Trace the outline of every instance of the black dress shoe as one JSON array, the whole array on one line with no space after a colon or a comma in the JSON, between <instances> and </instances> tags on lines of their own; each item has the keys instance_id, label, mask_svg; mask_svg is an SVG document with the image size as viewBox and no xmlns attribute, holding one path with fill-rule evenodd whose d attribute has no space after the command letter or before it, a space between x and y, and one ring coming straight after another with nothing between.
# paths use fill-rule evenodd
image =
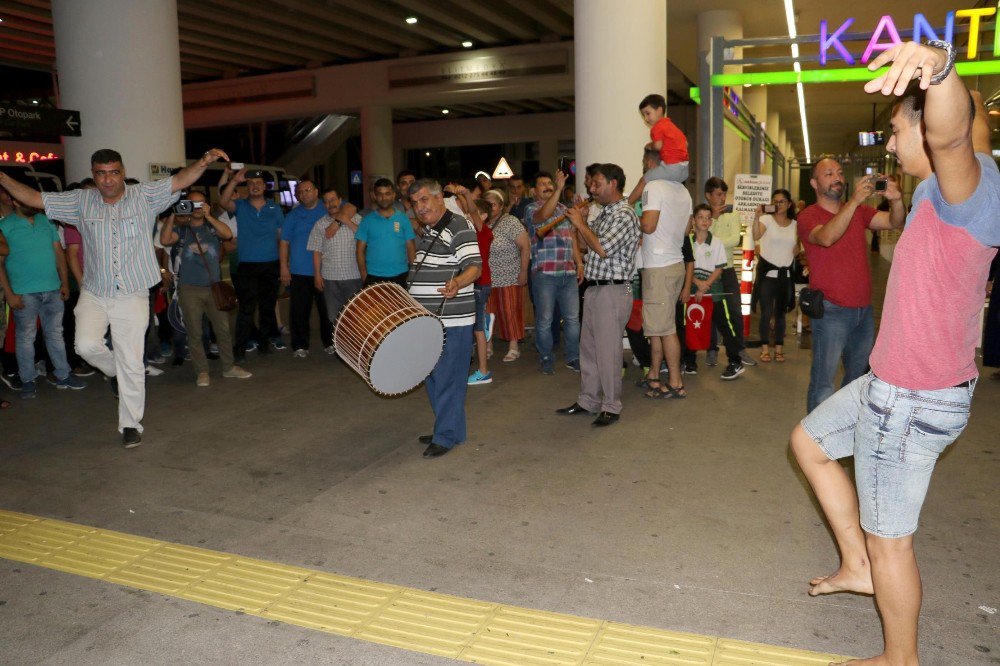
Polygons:
<instances>
[{"instance_id":1,"label":"black dress shoe","mask_svg":"<svg viewBox=\"0 0 1000 666\"><path fill-rule=\"evenodd\" d=\"M620 415L602 410L593 422L593 426L607 426L616 422L620 419Z\"/></svg>"},{"instance_id":2,"label":"black dress shoe","mask_svg":"<svg viewBox=\"0 0 1000 666\"><path fill-rule=\"evenodd\" d=\"M582 414L589 414L590 412L581 406L577 403L573 403L571 406L555 410L557 414L567 415Z\"/></svg>"},{"instance_id":3,"label":"black dress shoe","mask_svg":"<svg viewBox=\"0 0 1000 666\"><path fill-rule=\"evenodd\" d=\"M449 452L451 448L442 446L432 442L425 450L423 453L423 457L434 458L442 456Z\"/></svg>"},{"instance_id":4,"label":"black dress shoe","mask_svg":"<svg viewBox=\"0 0 1000 666\"><path fill-rule=\"evenodd\" d=\"M422 435L418 437L418 441L422 444L431 444L433 441L433 435Z\"/></svg>"}]
</instances>

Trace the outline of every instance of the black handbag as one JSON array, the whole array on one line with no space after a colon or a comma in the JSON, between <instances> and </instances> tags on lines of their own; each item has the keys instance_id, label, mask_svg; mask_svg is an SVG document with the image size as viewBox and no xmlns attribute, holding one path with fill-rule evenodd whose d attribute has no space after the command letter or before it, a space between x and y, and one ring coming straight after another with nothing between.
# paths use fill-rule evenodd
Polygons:
<instances>
[{"instance_id":1,"label":"black handbag","mask_svg":"<svg viewBox=\"0 0 1000 666\"><path fill-rule=\"evenodd\" d=\"M820 290L816 290L805 287L800 290L799 295L799 306L802 313L813 319L821 319L824 314L824 293Z\"/></svg>"}]
</instances>

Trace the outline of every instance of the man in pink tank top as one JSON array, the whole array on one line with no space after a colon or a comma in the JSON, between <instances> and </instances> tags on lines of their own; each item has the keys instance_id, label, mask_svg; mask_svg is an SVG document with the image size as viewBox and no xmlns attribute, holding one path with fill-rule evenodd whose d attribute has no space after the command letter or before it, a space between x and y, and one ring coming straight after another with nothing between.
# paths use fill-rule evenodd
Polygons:
<instances>
[{"instance_id":1,"label":"man in pink tank top","mask_svg":"<svg viewBox=\"0 0 1000 666\"><path fill-rule=\"evenodd\" d=\"M926 45L907 43L891 47L869 64L870 71L891 63L888 72L864 85L866 92L900 97L891 117L892 135L886 149L897 157L903 171L920 179L902 237L897 245L888 282L880 330L870 358L871 372L850 383L817 407L791 433L791 449L811 485L833 531L842 559L837 572L811 580L810 595L844 592L874 594L883 622L884 652L864 664L918 664L917 633L922 587L913 548L913 537L936 459L964 430L978 374L975 355L988 270L1000 239L1000 173L990 154L989 125L980 100L969 92L954 71L954 47L934 40ZM854 456L855 487L837 459Z\"/></svg>"}]
</instances>

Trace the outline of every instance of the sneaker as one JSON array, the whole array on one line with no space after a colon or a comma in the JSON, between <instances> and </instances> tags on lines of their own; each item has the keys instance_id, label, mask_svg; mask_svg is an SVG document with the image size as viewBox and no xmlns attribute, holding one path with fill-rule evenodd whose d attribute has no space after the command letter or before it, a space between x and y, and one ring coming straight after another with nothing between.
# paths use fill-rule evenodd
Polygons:
<instances>
[{"instance_id":1,"label":"sneaker","mask_svg":"<svg viewBox=\"0 0 1000 666\"><path fill-rule=\"evenodd\" d=\"M77 367L72 370L72 374L78 377L86 377L91 376L95 374L95 370L90 366L84 362L81 362Z\"/></svg>"},{"instance_id":2,"label":"sneaker","mask_svg":"<svg viewBox=\"0 0 1000 666\"><path fill-rule=\"evenodd\" d=\"M744 366L741 362L729 363L720 377L724 380L730 380L738 378L745 370Z\"/></svg>"},{"instance_id":3,"label":"sneaker","mask_svg":"<svg viewBox=\"0 0 1000 666\"><path fill-rule=\"evenodd\" d=\"M308 350L302 349L296 349L293 353L293 358L306 358L308 355Z\"/></svg>"},{"instance_id":4,"label":"sneaker","mask_svg":"<svg viewBox=\"0 0 1000 666\"><path fill-rule=\"evenodd\" d=\"M37 387L35 381L30 381L28 382L23 382L20 392L20 397L23 399L34 399L37 395Z\"/></svg>"},{"instance_id":5,"label":"sneaker","mask_svg":"<svg viewBox=\"0 0 1000 666\"><path fill-rule=\"evenodd\" d=\"M718 350L708 350L706 360L706 365L712 367L716 366L718 363Z\"/></svg>"},{"instance_id":6,"label":"sneaker","mask_svg":"<svg viewBox=\"0 0 1000 666\"><path fill-rule=\"evenodd\" d=\"M163 370L154 366L146 366L145 371L146 376L159 376L164 374Z\"/></svg>"},{"instance_id":7,"label":"sneaker","mask_svg":"<svg viewBox=\"0 0 1000 666\"><path fill-rule=\"evenodd\" d=\"M287 349L287 345L284 342L280 337L273 338L271 341L272 348L277 351L281 351Z\"/></svg>"},{"instance_id":8,"label":"sneaker","mask_svg":"<svg viewBox=\"0 0 1000 666\"><path fill-rule=\"evenodd\" d=\"M252 352L258 350L258 345L256 341L250 340L245 344L245 352Z\"/></svg>"},{"instance_id":9,"label":"sneaker","mask_svg":"<svg viewBox=\"0 0 1000 666\"><path fill-rule=\"evenodd\" d=\"M124 448L129 449L137 447L141 444L141 435L137 428L127 428L129 427L123 429L122 441Z\"/></svg>"},{"instance_id":10,"label":"sneaker","mask_svg":"<svg viewBox=\"0 0 1000 666\"><path fill-rule=\"evenodd\" d=\"M236 365L235 364L232 368L223 372L222 376L226 378L247 379L253 376L251 373Z\"/></svg>"},{"instance_id":11,"label":"sneaker","mask_svg":"<svg viewBox=\"0 0 1000 666\"><path fill-rule=\"evenodd\" d=\"M20 391L23 385L17 373L4 373L0 375L0 379L11 391Z\"/></svg>"},{"instance_id":12,"label":"sneaker","mask_svg":"<svg viewBox=\"0 0 1000 666\"><path fill-rule=\"evenodd\" d=\"M331 344L325 347L324 348L324 352L329 355L335 355L336 353L336 346L333 344Z\"/></svg>"},{"instance_id":13,"label":"sneaker","mask_svg":"<svg viewBox=\"0 0 1000 666\"><path fill-rule=\"evenodd\" d=\"M549 360L541 362L540 371L543 375L555 375L553 361Z\"/></svg>"},{"instance_id":14,"label":"sneaker","mask_svg":"<svg viewBox=\"0 0 1000 666\"><path fill-rule=\"evenodd\" d=\"M746 349L742 349L739 353L740 358L743 365L750 367L757 365L757 361L748 353Z\"/></svg>"},{"instance_id":15,"label":"sneaker","mask_svg":"<svg viewBox=\"0 0 1000 666\"><path fill-rule=\"evenodd\" d=\"M682 374L689 375L696 375L698 371L697 370L697 363L684 363L682 366Z\"/></svg>"},{"instance_id":16,"label":"sneaker","mask_svg":"<svg viewBox=\"0 0 1000 666\"><path fill-rule=\"evenodd\" d=\"M206 358L209 360L217 360L220 358L220 354L218 352L208 351L206 354Z\"/></svg>"},{"instance_id":17,"label":"sneaker","mask_svg":"<svg viewBox=\"0 0 1000 666\"><path fill-rule=\"evenodd\" d=\"M196 384L199 387L206 387L210 386L210 378L208 372L204 372L197 375Z\"/></svg>"},{"instance_id":18,"label":"sneaker","mask_svg":"<svg viewBox=\"0 0 1000 666\"><path fill-rule=\"evenodd\" d=\"M147 358L147 362L153 364L159 365L165 363L167 359L161 354L157 353L158 354L151 355Z\"/></svg>"},{"instance_id":19,"label":"sneaker","mask_svg":"<svg viewBox=\"0 0 1000 666\"><path fill-rule=\"evenodd\" d=\"M44 375L45 380L52 386L58 386L59 382L54 373L50 372Z\"/></svg>"},{"instance_id":20,"label":"sneaker","mask_svg":"<svg viewBox=\"0 0 1000 666\"><path fill-rule=\"evenodd\" d=\"M489 313L485 313L484 330L485 338L487 342L491 341L496 318L493 314Z\"/></svg>"},{"instance_id":21,"label":"sneaker","mask_svg":"<svg viewBox=\"0 0 1000 666\"><path fill-rule=\"evenodd\" d=\"M59 389L63 389L80 390L86 388L87 386L86 382L70 373L65 379L57 381L56 386Z\"/></svg>"},{"instance_id":22,"label":"sneaker","mask_svg":"<svg viewBox=\"0 0 1000 666\"><path fill-rule=\"evenodd\" d=\"M574 360L566 363L564 366L574 372L581 373L579 360Z\"/></svg>"},{"instance_id":23,"label":"sneaker","mask_svg":"<svg viewBox=\"0 0 1000 666\"><path fill-rule=\"evenodd\" d=\"M475 385L492 383L493 379L492 372L482 373L478 370L469 375L468 382L467 380L468 385Z\"/></svg>"},{"instance_id":24,"label":"sneaker","mask_svg":"<svg viewBox=\"0 0 1000 666\"><path fill-rule=\"evenodd\" d=\"M219 354L219 349L217 343L210 343L208 351L208 355L214 354L217 358Z\"/></svg>"}]
</instances>

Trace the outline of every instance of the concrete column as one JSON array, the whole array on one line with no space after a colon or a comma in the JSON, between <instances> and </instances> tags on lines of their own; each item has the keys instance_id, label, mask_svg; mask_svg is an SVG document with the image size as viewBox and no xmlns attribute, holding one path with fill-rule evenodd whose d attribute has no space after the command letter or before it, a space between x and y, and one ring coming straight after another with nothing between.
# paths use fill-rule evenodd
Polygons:
<instances>
[{"instance_id":1,"label":"concrete column","mask_svg":"<svg viewBox=\"0 0 1000 666\"><path fill-rule=\"evenodd\" d=\"M767 120L768 102L768 90L766 86L743 87L743 99L746 106L755 119L758 124L766 125ZM766 174L771 172L772 168L772 160L765 155L760 162L761 166L760 173ZM761 145L763 151L763 142Z\"/></svg>"},{"instance_id":2,"label":"concrete column","mask_svg":"<svg viewBox=\"0 0 1000 666\"><path fill-rule=\"evenodd\" d=\"M557 167L560 156L558 152L558 139L552 138L542 138L538 140L539 148L539 158L540 170L549 172L554 174ZM581 162L577 157L578 169L580 175L579 182L581 188L583 182L582 177L583 167L591 162ZM580 153L579 144L576 151L578 157ZM529 178L534 174L523 174Z\"/></svg>"},{"instance_id":3,"label":"concrete column","mask_svg":"<svg viewBox=\"0 0 1000 666\"><path fill-rule=\"evenodd\" d=\"M149 180L149 163L183 165L185 156L178 27L176 0L87 0L53 0L52 9L60 107L80 111L82 136L65 138L66 174L70 181L90 176L90 156L98 149L111 148L122 154L128 175L143 180Z\"/></svg>"},{"instance_id":4,"label":"concrete column","mask_svg":"<svg viewBox=\"0 0 1000 666\"><path fill-rule=\"evenodd\" d=\"M376 179L383 177L388 178L394 182L392 116L391 107L378 106L361 108L361 123L362 162L365 202L368 203L371 188Z\"/></svg>"},{"instance_id":5,"label":"concrete column","mask_svg":"<svg viewBox=\"0 0 1000 666\"><path fill-rule=\"evenodd\" d=\"M698 53L707 52L711 58L711 39L715 36L722 36L728 39L739 39L743 37L742 14L735 10L713 10L700 13L697 18L698 40ZM734 181L735 174L743 171L749 164L749 143L744 141L730 126L724 124L723 135L723 174L709 174L723 177L731 186ZM742 73L742 66L726 66L724 73ZM699 140L707 140L706 128L700 128ZM707 92L702 92L702 100L708 100ZM741 87L736 87L737 94L742 94ZM735 55L739 56L742 49L737 49Z\"/></svg>"},{"instance_id":6,"label":"concrete column","mask_svg":"<svg viewBox=\"0 0 1000 666\"><path fill-rule=\"evenodd\" d=\"M604 0L576 0L574 4L574 39L576 160L578 165L577 190L583 186L583 166L595 162L612 162L622 167L626 175L625 192L629 193L641 175L642 148L649 140L649 128L643 123L637 104L648 93L666 94L666 2L645 0L619 0L612 4ZM542 168L552 168L545 162Z\"/></svg>"}]
</instances>

